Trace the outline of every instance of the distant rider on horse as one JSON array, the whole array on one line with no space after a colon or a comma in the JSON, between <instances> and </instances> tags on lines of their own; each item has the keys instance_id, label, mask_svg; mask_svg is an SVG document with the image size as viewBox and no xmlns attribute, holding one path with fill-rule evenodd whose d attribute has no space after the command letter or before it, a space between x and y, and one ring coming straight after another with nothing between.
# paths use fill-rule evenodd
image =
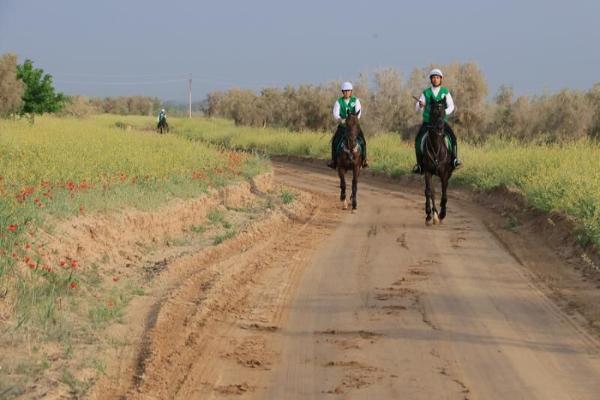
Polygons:
<instances>
[{"instance_id":1,"label":"distant rider on horse","mask_svg":"<svg viewBox=\"0 0 600 400\"><path fill-rule=\"evenodd\" d=\"M346 128L345 121L349 113L358 113L358 119L361 115L361 104L359 99L352 95L353 87L350 82L345 82L341 85L341 89L343 96L336 101L333 107L333 115L334 119L338 124L338 126L332 141L332 160L327 164L331 169L336 169L336 148L345 132ZM364 145L363 154L363 160L362 167L367 169L368 165L367 158L366 141L361 128L358 136Z\"/></svg>"},{"instance_id":2,"label":"distant rider on horse","mask_svg":"<svg viewBox=\"0 0 600 400\"><path fill-rule=\"evenodd\" d=\"M451 139L452 145L452 164L455 169L462 165L457 155L457 139L452 129L448 123L447 118L455 109L453 100L449 90L445 87L441 86L443 78L443 72L439 69L433 69L429 75L432 86L424 90L416 104L417 111L423 111L423 122L420 128L415 141L415 147L417 163L413 169L413 173L419 174L423 173L423 168L422 163L423 155L419 148L423 137L429 128L430 122L430 114L429 105L434 100L439 101L445 98L446 102L446 111L445 109L446 118L444 130Z\"/></svg>"},{"instance_id":3,"label":"distant rider on horse","mask_svg":"<svg viewBox=\"0 0 600 400\"><path fill-rule=\"evenodd\" d=\"M164 108L160 110L157 120L157 123L160 124L162 120L165 120L166 122L166 112Z\"/></svg>"}]
</instances>

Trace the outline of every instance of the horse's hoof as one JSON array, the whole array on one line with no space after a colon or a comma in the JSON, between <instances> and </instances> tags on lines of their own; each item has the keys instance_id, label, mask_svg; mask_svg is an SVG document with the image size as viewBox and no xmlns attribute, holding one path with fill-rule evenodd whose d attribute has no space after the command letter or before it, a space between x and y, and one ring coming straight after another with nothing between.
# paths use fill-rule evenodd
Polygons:
<instances>
[{"instance_id":1,"label":"horse's hoof","mask_svg":"<svg viewBox=\"0 0 600 400\"><path fill-rule=\"evenodd\" d=\"M348 208L348 204L347 200L344 200L342 203L342 208L345 210L349 209Z\"/></svg>"},{"instance_id":2,"label":"horse's hoof","mask_svg":"<svg viewBox=\"0 0 600 400\"><path fill-rule=\"evenodd\" d=\"M429 217L425 222L427 226L431 226L432 225L432 221Z\"/></svg>"},{"instance_id":3,"label":"horse's hoof","mask_svg":"<svg viewBox=\"0 0 600 400\"><path fill-rule=\"evenodd\" d=\"M433 218L433 222L434 226L435 224L439 224L440 222L440 220L437 213L434 213Z\"/></svg>"}]
</instances>

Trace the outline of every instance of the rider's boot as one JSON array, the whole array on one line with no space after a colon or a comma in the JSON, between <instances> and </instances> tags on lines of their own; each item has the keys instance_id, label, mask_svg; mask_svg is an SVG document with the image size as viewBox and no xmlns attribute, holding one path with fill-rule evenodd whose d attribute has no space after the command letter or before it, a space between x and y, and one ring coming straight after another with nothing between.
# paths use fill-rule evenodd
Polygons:
<instances>
[{"instance_id":1,"label":"rider's boot","mask_svg":"<svg viewBox=\"0 0 600 400\"><path fill-rule=\"evenodd\" d=\"M452 152L452 166L456 169L460 168L460 167L462 164L462 162L458 159L456 151Z\"/></svg>"},{"instance_id":2,"label":"rider's boot","mask_svg":"<svg viewBox=\"0 0 600 400\"><path fill-rule=\"evenodd\" d=\"M424 169L422 165L422 157L420 157L417 153L417 162L413 168L412 171L412 173L417 174L423 174L424 170Z\"/></svg>"},{"instance_id":3,"label":"rider's boot","mask_svg":"<svg viewBox=\"0 0 600 400\"><path fill-rule=\"evenodd\" d=\"M336 161L334 145L335 140L335 136L332 142L331 155L331 159L332 160L328 161L327 165L329 168L336 169L337 165Z\"/></svg>"},{"instance_id":4,"label":"rider's boot","mask_svg":"<svg viewBox=\"0 0 600 400\"><path fill-rule=\"evenodd\" d=\"M454 137L452 141L453 141L452 146L452 164L453 168L458 169L462 164L462 163L458 157L458 151L457 147L456 138Z\"/></svg>"},{"instance_id":5,"label":"rider's boot","mask_svg":"<svg viewBox=\"0 0 600 400\"><path fill-rule=\"evenodd\" d=\"M362 164L362 168L368 168L369 166L368 160L367 157L367 151L366 146L365 144L364 155L363 153ZM364 138L363 136L363 140L364 142Z\"/></svg>"}]
</instances>

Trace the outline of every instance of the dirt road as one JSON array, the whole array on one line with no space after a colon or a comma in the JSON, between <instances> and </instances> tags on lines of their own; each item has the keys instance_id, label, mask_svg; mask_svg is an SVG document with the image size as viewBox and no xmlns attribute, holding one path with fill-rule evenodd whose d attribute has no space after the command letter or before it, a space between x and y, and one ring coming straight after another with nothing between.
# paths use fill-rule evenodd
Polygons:
<instances>
[{"instance_id":1,"label":"dirt road","mask_svg":"<svg viewBox=\"0 0 600 400\"><path fill-rule=\"evenodd\" d=\"M127 398L221 399L226 398L273 399L600 399L600 344L552 302L513 255L486 227L481 215L472 205L450 198L448 218L442 226L425 227L422 196L393 185L369 185L366 177L359 185L359 211L354 215L339 209L336 178L326 171L275 163L275 177L279 182L311 193L315 204L308 214L279 229L256 237L255 246L215 261L209 269L189 279L161 305L154 330L149 332L139 374L125 393Z\"/></svg>"}]
</instances>

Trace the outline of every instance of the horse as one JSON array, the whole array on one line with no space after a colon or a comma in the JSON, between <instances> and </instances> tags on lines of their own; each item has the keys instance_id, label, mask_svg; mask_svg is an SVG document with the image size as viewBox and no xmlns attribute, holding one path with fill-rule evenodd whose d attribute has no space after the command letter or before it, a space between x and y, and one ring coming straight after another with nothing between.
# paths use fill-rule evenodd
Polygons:
<instances>
[{"instance_id":1,"label":"horse","mask_svg":"<svg viewBox=\"0 0 600 400\"><path fill-rule=\"evenodd\" d=\"M160 134L169 132L169 128L166 118L161 118L157 125L157 130Z\"/></svg>"},{"instance_id":2,"label":"horse","mask_svg":"<svg viewBox=\"0 0 600 400\"><path fill-rule=\"evenodd\" d=\"M352 192L350 197L353 213L357 208L357 185L362 163L362 154L360 146L365 144L358 144L358 137L360 130L358 119L358 115L360 111L353 113L349 113L346 119L346 126L345 133L342 139L341 149L336 156L337 171L340 179L340 200L343 204L343 209L348 209L348 204L346 197L346 184L345 175L348 170L352 170L353 175L352 184Z\"/></svg>"},{"instance_id":3,"label":"horse","mask_svg":"<svg viewBox=\"0 0 600 400\"><path fill-rule=\"evenodd\" d=\"M445 117L446 101L445 98L439 101L432 101L430 105L430 125L427 133L423 140L423 164L425 179L425 198L426 224L428 225L441 223L446 216L447 193L448 183L451 176L454 170L451 160L450 152L445 134ZM442 187L441 209L438 215L438 213L435 202L435 191L432 184L432 176L436 175L440 178Z\"/></svg>"}]
</instances>

